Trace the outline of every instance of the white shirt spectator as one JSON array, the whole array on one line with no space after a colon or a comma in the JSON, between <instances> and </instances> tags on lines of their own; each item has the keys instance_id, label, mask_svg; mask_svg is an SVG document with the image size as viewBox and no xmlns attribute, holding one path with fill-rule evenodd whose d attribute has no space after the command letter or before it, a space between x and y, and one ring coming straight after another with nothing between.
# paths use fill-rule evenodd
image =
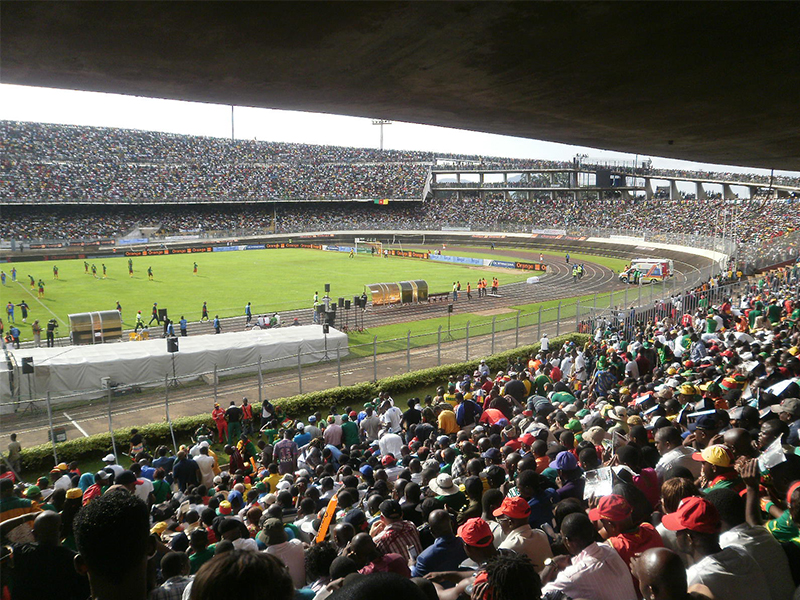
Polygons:
<instances>
[{"instance_id":1,"label":"white shirt spectator","mask_svg":"<svg viewBox=\"0 0 800 600\"><path fill-rule=\"evenodd\" d=\"M154 487L153 483L149 480L145 478L138 478L136 484L134 494L141 499L142 499L146 504L150 495L154 491Z\"/></svg>"},{"instance_id":2,"label":"white shirt spectator","mask_svg":"<svg viewBox=\"0 0 800 600\"><path fill-rule=\"evenodd\" d=\"M401 449L403 445L402 439L399 435L392 433L385 433L378 441L379 447L382 455L391 454L397 458L401 457Z\"/></svg>"},{"instance_id":3,"label":"white shirt spectator","mask_svg":"<svg viewBox=\"0 0 800 600\"><path fill-rule=\"evenodd\" d=\"M294 539L278 544L269 545L266 550L267 553L274 555L281 559L288 569L296 589L300 589L306 585L305 557L302 542L297 539Z\"/></svg>"},{"instance_id":4,"label":"white shirt spectator","mask_svg":"<svg viewBox=\"0 0 800 600\"><path fill-rule=\"evenodd\" d=\"M387 425L388 429L393 433L398 433L401 428L402 412L397 406L391 406L381 417L381 422Z\"/></svg>"},{"instance_id":5,"label":"white shirt spectator","mask_svg":"<svg viewBox=\"0 0 800 600\"><path fill-rule=\"evenodd\" d=\"M688 469L695 478L699 477L701 469L702 463L693 459L692 456L695 450L684 446L679 446L665 453L658 462L655 468L660 480L663 480L665 473L674 467L680 466Z\"/></svg>"},{"instance_id":6,"label":"white shirt spectator","mask_svg":"<svg viewBox=\"0 0 800 600\"><path fill-rule=\"evenodd\" d=\"M593 600L635 600L637 596L628 567L615 549L608 545L594 542L572 558L572 564L558 574L555 580L542 587L542 595L553 591L561 591L573 598L587 598Z\"/></svg>"},{"instance_id":7,"label":"white shirt spectator","mask_svg":"<svg viewBox=\"0 0 800 600\"><path fill-rule=\"evenodd\" d=\"M723 549L733 546L743 550L757 562L762 571L766 576L766 582L769 587L771 600L786 600L792 598L795 588L792 578L787 556L780 544L765 527L760 526L756 527L743 523L721 534L720 535L720 545Z\"/></svg>"},{"instance_id":8,"label":"white shirt spectator","mask_svg":"<svg viewBox=\"0 0 800 600\"><path fill-rule=\"evenodd\" d=\"M194 459L199 466L201 477L201 483L207 487L210 487L213 483L214 474L213 470L214 458L208 455L198 454Z\"/></svg>"},{"instance_id":9,"label":"white shirt spectator","mask_svg":"<svg viewBox=\"0 0 800 600\"><path fill-rule=\"evenodd\" d=\"M715 598L736 599L764 599L770 597L769 588L763 573L757 562L737 546L730 546L717 553L706 557L687 569L687 581L689 586L699 584L707 586Z\"/></svg>"}]
</instances>

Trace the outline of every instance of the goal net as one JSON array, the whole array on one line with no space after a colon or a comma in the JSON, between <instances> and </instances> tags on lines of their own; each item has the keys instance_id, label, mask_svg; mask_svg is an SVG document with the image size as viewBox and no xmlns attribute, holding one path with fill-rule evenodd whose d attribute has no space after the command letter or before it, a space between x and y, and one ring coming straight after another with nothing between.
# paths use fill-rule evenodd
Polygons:
<instances>
[{"instance_id":1,"label":"goal net","mask_svg":"<svg viewBox=\"0 0 800 600\"><path fill-rule=\"evenodd\" d=\"M376 241L369 241L359 238L355 238L355 248L356 254L370 255L377 257L382 257L384 248L382 242Z\"/></svg>"}]
</instances>

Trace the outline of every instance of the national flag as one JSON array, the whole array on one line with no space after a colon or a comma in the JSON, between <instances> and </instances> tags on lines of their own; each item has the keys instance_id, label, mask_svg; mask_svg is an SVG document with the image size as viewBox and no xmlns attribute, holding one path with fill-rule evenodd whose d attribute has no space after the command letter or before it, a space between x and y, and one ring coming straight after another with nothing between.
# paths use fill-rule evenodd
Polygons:
<instances>
[{"instance_id":1,"label":"national flag","mask_svg":"<svg viewBox=\"0 0 800 600\"><path fill-rule=\"evenodd\" d=\"M374 202L375 204L382 205L388 205L389 203L389 199L375 199Z\"/></svg>"}]
</instances>

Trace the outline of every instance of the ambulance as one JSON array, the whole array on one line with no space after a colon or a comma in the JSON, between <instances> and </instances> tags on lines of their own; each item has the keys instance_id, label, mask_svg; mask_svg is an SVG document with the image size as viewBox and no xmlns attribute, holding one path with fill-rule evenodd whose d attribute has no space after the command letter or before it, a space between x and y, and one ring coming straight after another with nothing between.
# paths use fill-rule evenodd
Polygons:
<instances>
[{"instance_id":1,"label":"ambulance","mask_svg":"<svg viewBox=\"0 0 800 600\"><path fill-rule=\"evenodd\" d=\"M650 259L633 259L629 267L619 274L619 280L624 283L643 284L647 284L655 282L662 282L674 275L673 261L670 259L663 259L654 258Z\"/></svg>"}]
</instances>

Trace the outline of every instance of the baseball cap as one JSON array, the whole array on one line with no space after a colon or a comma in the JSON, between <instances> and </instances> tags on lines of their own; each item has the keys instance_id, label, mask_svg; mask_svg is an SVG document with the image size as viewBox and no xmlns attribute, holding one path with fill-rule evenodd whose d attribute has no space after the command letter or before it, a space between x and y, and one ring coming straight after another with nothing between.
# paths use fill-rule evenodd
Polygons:
<instances>
[{"instance_id":1,"label":"baseball cap","mask_svg":"<svg viewBox=\"0 0 800 600\"><path fill-rule=\"evenodd\" d=\"M695 429L711 430L715 430L719 429L719 424L715 416L711 415L704 415L697 420L695 424Z\"/></svg>"},{"instance_id":2,"label":"baseball cap","mask_svg":"<svg viewBox=\"0 0 800 600\"><path fill-rule=\"evenodd\" d=\"M597 507L589 511L589 518L593 521L604 519L611 521L621 521L628 517L632 514L632 508L625 498L619 495L611 494L600 499Z\"/></svg>"},{"instance_id":3,"label":"baseball cap","mask_svg":"<svg viewBox=\"0 0 800 600\"><path fill-rule=\"evenodd\" d=\"M284 527L282 520L278 518L268 518L264 523L264 530L276 530L283 529Z\"/></svg>"},{"instance_id":4,"label":"baseball cap","mask_svg":"<svg viewBox=\"0 0 800 600\"><path fill-rule=\"evenodd\" d=\"M771 405L772 412L779 413L786 412L796 417L800 416L800 399L794 398L788 398L781 401L779 404Z\"/></svg>"},{"instance_id":5,"label":"baseball cap","mask_svg":"<svg viewBox=\"0 0 800 600\"><path fill-rule=\"evenodd\" d=\"M692 496L682 500L677 511L663 516L662 523L666 529L674 531L689 530L696 532L713 534L718 532L720 520L719 515L713 504L703 498Z\"/></svg>"},{"instance_id":6,"label":"baseball cap","mask_svg":"<svg viewBox=\"0 0 800 600\"><path fill-rule=\"evenodd\" d=\"M297 429L302 431L305 427L305 424L301 422L296 423L296 427Z\"/></svg>"},{"instance_id":7,"label":"baseball cap","mask_svg":"<svg viewBox=\"0 0 800 600\"><path fill-rule=\"evenodd\" d=\"M367 522L367 518L363 510L359 509L352 509L343 517L343 522L351 524L358 531L363 524Z\"/></svg>"},{"instance_id":8,"label":"baseball cap","mask_svg":"<svg viewBox=\"0 0 800 600\"><path fill-rule=\"evenodd\" d=\"M399 503L395 500L390 499L384 501L379 505L379 509L382 516L394 519L402 517L402 509Z\"/></svg>"},{"instance_id":9,"label":"baseball cap","mask_svg":"<svg viewBox=\"0 0 800 600\"><path fill-rule=\"evenodd\" d=\"M394 456L390 455L384 455L381 460L381 464L384 466L390 466L395 464L396 460Z\"/></svg>"},{"instance_id":10,"label":"baseball cap","mask_svg":"<svg viewBox=\"0 0 800 600\"><path fill-rule=\"evenodd\" d=\"M578 465L576 457L570 451L561 451L550 465L554 469L567 471L576 469Z\"/></svg>"},{"instance_id":11,"label":"baseball cap","mask_svg":"<svg viewBox=\"0 0 800 600\"><path fill-rule=\"evenodd\" d=\"M36 485L32 485L25 490L24 495L28 498L34 498L38 497L41 493L41 489Z\"/></svg>"},{"instance_id":12,"label":"baseball cap","mask_svg":"<svg viewBox=\"0 0 800 600\"><path fill-rule=\"evenodd\" d=\"M84 492L79 488L69 488L66 493L66 499L70 500L82 498Z\"/></svg>"},{"instance_id":13,"label":"baseball cap","mask_svg":"<svg viewBox=\"0 0 800 600\"><path fill-rule=\"evenodd\" d=\"M362 476L368 477L372 475L373 473L373 469L370 465L366 464L364 464L359 468L359 472L363 475Z\"/></svg>"},{"instance_id":14,"label":"baseball cap","mask_svg":"<svg viewBox=\"0 0 800 600\"><path fill-rule=\"evenodd\" d=\"M493 511L493 516L498 517L502 515L506 516L512 519L521 519L529 517L531 510L530 506L526 500L518 496L516 497L506 497L499 508Z\"/></svg>"},{"instance_id":15,"label":"baseball cap","mask_svg":"<svg viewBox=\"0 0 800 600\"><path fill-rule=\"evenodd\" d=\"M217 512L218 515L230 515L232 511L232 506L229 501L225 500L225 501L220 502Z\"/></svg>"},{"instance_id":16,"label":"baseball cap","mask_svg":"<svg viewBox=\"0 0 800 600\"><path fill-rule=\"evenodd\" d=\"M500 450L496 448L489 448L488 450L481 454L481 457L486 459L495 460L502 458L502 454Z\"/></svg>"},{"instance_id":17,"label":"baseball cap","mask_svg":"<svg viewBox=\"0 0 800 600\"><path fill-rule=\"evenodd\" d=\"M317 419L316 420L316 416L312 415L308 417L309 424L310 423L315 423Z\"/></svg>"},{"instance_id":18,"label":"baseball cap","mask_svg":"<svg viewBox=\"0 0 800 600\"><path fill-rule=\"evenodd\" d=\"M707 462L713 465L721 467L729 467L734 463L734 458L727 446L719 444L708 446L700 452L696 452L692 454L692 458L696 461L703 462Z\"/></svg>"},{"instance_id":19,"label":"baseball cap","mask_svg":"<svg viewBox=\"0 0 800 600\"><path fill-rule=\"evenodd\" d=\"M493 534L487 522L481 518L477 517L468 520L458 528L458 535L467 545L475 547L489 547L493 542Z\"/></svg>"},{"instance_id":20,"label":"baseball cap","mask_svg":"<svg viewBox=\"0 0 800 600\"><path fill-rule=\"evenodd\" d=\"M112 463L116 461L115 455L111 453L107 455L101 460L104 462L112 462Z\"/></svg>"}]
</instances>

